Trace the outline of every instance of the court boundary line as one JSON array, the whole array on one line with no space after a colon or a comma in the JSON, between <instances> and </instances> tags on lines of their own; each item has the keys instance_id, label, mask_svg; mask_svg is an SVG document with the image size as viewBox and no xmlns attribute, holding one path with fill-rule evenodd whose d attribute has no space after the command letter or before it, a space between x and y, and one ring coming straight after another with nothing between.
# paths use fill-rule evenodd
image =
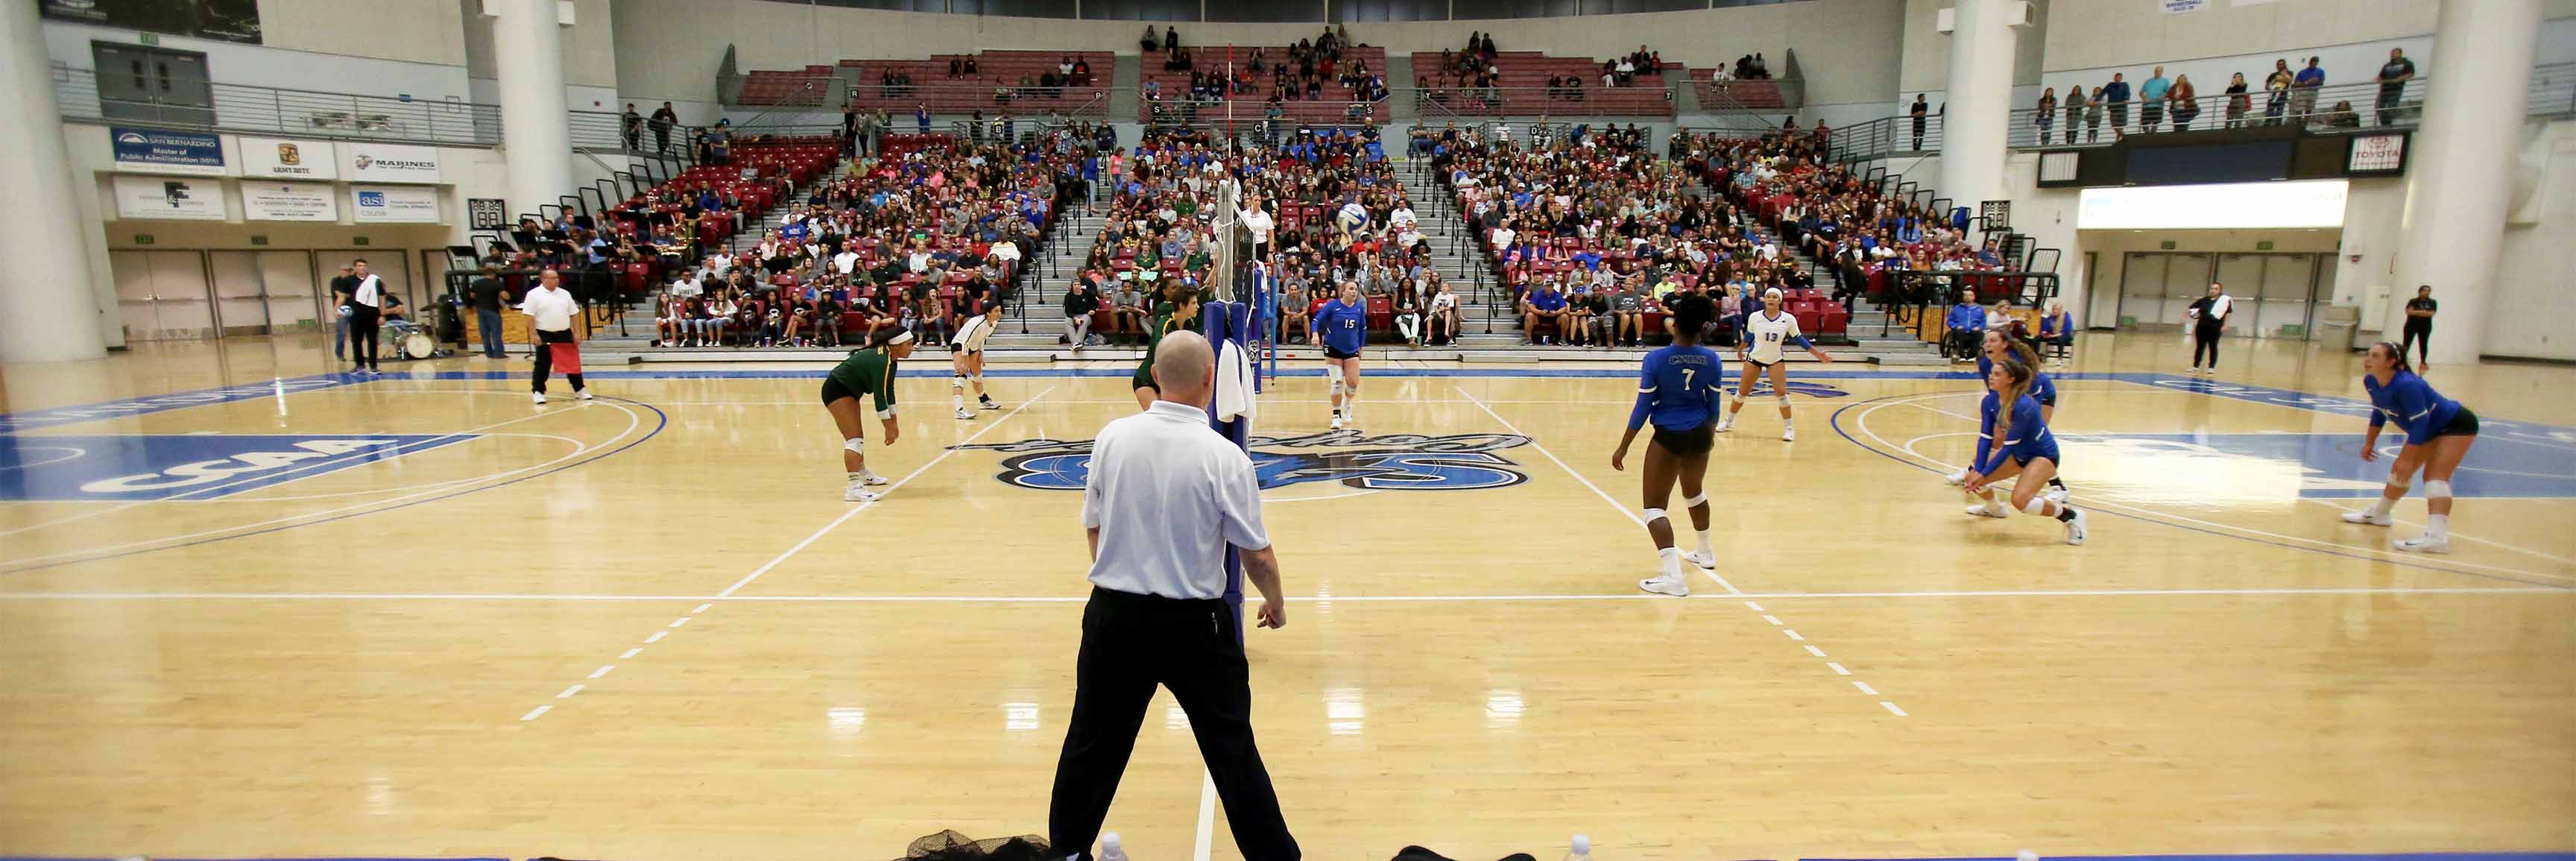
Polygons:
<instances>
[{"instance_id":1,"label":"court boundary line","mask_svg":"<svg viewBox=\"0 0 2576 861\"><path fill-rule=\"evenodd\" d=\"M1462 387L1453 384L1452 388L1513 434L1530 440L1529 445L1644 530L1647 524L1637 513L1628 509L1604 491L1596 484L1557 456L1535 437L1522 431L1479 398ZM1801 643L1806 651L1816 659L1829 661L1830 656L1775 618L1766 614L1764 619L1793 642ZM1731 599L1742 599L1746 594L1712 569L1685 562L1689 567L1697 569L1725 589ZM1879 704L1899 718L1908 714L1889 700L1879 700ZM1753 600L1743 600L1743 605L1756 614L1764 614L1763 608ZM1679 537L1675 528L1676 546ZM1869 696L1878 696L1874 691Z\"/></svg>"},{"instance_id":2,"label":"court boundary line","mask_svg":"<svg viewBox=\"0 0 2576 861\"><path fill-rule=\"evenodd\" d=\"M2389 555L2363 555L2383 551L2196 520L2095 500L2087 509L2111 516L2270 546L2429 571L2564 589L2576 588L2576 584L2566 585L2425 564L2408 557ZM1900 399L1961 395L1955 391L1892 395L1840 405L1829 417L1829 423L1841 437L1857 447L1913 468L1939 475L1940 468L1919 463L1893 451L1883 450L1863 443L1842 425L1845 412L1861 408L1865 414L1853 419L1863 433L1889 447L1901 449L1866 426L1866 413L1888 406L1907 405L1954 416L1958 414L1916 404L1903 404ZM2549 576L2533 572L2467 563L2457 563L2530 576ZM2305 546L2287 541L2300 541L2322 546Z\"/></svg>"},{"instance_id":3,"label":"court boundary line","mask_svg":"<svg viewBox=\"0 0 2576 861\"><path fill-rule=\"evenodd\" d=\"M732 599L736 593L861 513L875 508L885 499L959 450L956 446L941 447L939 453L891 484L875 498L849 506L847 510L743 577L676 619L644 641L647 645L660 641L670 631L684 627L698 616L712 610L717 602ZM970 443L1022 413L1056 388L1051 386L978 429L956 445ZM614 670L617 664L604 664L588 677L595 680ZM575 684L555 697L560 700L572 697L586 686ZM536 709L521 717L520 722L530 722L546 714L548 709ZM644 646L638 645L627 650L619 660L629 660L640 653Z\"/></svg>"},{"instance_id":4,"label":"court boundary line","mask_svg":"<svg viewBox=\"0 0 2576 861\"><path fill-rule=\"evenodd\" d=\"M1089 600L1086 596L942 595L778 595L478 593L180 592L0 592L0 601L436 601L544 603L548 602L791 603L1077 603ZM2390 595L2576 594L2576 589L2538 585L2475 587L2306 587L1934 590L1746 592L1738 594L1696 593L1689 599L1722 600L1943 599L2097 597L2276 597ZM1287 601L1305 603L1370 603L1656 601L1670 597L1638 593L1523 593L1480 595L1439 595L1287 596Z\"/></svg>"},{"instance_id":5,"label":"court boundary line","mask_svg":"<svg viewBox=\"0 0 2576 861\"><path fill-rule=\"evenodd\" d=\"M612 396L597 399L635 405L652 412L657 419L655 426L641 436L612 448L597 450L591 456L565 462L561 457L549 467L508 479L413 499L398 497L386 503L371 503L326 510L317 513L344 512L317 519L287 522L314 515L301 515L261 522L279 524L249 531L224 534L227 530L208 530L192 534L205 537L157 546L120 545L136 548L116 553L62 560L20 567L0 568L0 577L23 572L81 564L226 541L334 522L462 497L539 478L582 466L623 452L652 439L669 426L668 414L650 404ZM630 411L631 424L620 437L642 424ZM248 526L235 526L227 529L242 529ZM519 470L536 469L534 465Z\"/></svg>"}]
</instances>

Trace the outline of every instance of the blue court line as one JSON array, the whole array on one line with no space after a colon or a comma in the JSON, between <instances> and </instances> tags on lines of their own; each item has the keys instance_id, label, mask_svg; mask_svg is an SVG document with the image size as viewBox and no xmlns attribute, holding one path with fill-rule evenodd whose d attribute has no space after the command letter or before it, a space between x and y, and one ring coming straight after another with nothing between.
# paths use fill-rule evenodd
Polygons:
<instances>
[{"instance_id":1,"label":"blue court line","mask_svg":"<svg viewBox=\"0 0 2576 861\"><path fill-rule=\"evenodd\" d=\"M631 404L651 411L657 419L656 425L644 435L615 448L596 453L588 457L497 483L450 492L385 507L350 512L310 521L277 525L252 531L193 540L174 544L139 548L110 554L58 561L0 570L0 575L53 568L226 541L376 514L455 498L522 482L578 467L625 451L651 439L668 426L668 415L653 405L621 398L607 397L599 399Z\"/></svg>"},{"instance_id":2,"label":"blue court line","mask_svg":"<svg viewBox=\"0 0 2576 861\"><path fill-rule=\"evenodd\" d=\"M2576 589L2561 581L2544 581L2433 566L2394 558L2386 558L2246 536L2158 519L2144 515L2122 513L2098 508L2084 508L2088 513L2131 519L2226 538L2353 559L2557 589ZM1829 419L1829 423L1843 439L1864 450L1896 461L1907 466L1938 475L1940 470L1860 442L1843 427L1843 414L1853 409L1902 398L1918 397L1922 392L1884 396L1847 404L1836 409ZM2262 856L2212 856L2231 859ZM1808 859L1808 861L1836 861L1836 859ZM2169 856L2175 858L2194 858L2202 856ZM2143 858L2156 858L2168 856L2136 856ZM1918 861L1942 861L1942 859L1921 859ZM2286 858L2308 856L2278 856Z\"/></svg>"}]
</instances>

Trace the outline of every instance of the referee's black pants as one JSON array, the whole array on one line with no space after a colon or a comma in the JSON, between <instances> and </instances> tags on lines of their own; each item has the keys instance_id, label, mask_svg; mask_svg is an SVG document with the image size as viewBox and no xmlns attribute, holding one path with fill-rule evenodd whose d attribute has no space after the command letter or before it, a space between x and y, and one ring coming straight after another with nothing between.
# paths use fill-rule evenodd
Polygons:
<instances>
[{"instance_id":1,"label":"referee's black pants","mask_svg":"<svg viewBox=\"0 0 2576 861\"><path fill-rule=\"evenodd\" d=\"M378 343L381 313L378 308L357 303L352 301L348 315L350 348L355 367L372 370L378 368Z\"/></svg>"},{"instance_id":2,"label":"referee's black pants","mask_svg":"<svg viewBox=\"0 0 2576 861\"><path fill-rule=\"evenodd\" d=\"M576 343L571 330L540 330L535 331L539 341L534 352L534 360L531 378L533 391L540 394L544 392L551 375L554 354L549 345L560 343ZM582 374L576 371L565 375L576 393L585 388Z\"/></svg>"},{"instance_id":3,"label":"referee's black pants","mask_svg":"<svg viewBox=\"0 0 2576 861\"><path fill-rule=\"evenodd\" d=\"M1186 714L1243 856L1249 861L1297 861L1302 854L1286 826L1271 781L1260 759L1251 728L1247 664L1239 640L1237 615L1220 599L1190 600L1135 594L1095 587L1084 611L1074 704L1054 782L1049 815L1049 841L1054 850L1088 860L1157 685L1169 688Z\"/></svg>"}]
</instances>

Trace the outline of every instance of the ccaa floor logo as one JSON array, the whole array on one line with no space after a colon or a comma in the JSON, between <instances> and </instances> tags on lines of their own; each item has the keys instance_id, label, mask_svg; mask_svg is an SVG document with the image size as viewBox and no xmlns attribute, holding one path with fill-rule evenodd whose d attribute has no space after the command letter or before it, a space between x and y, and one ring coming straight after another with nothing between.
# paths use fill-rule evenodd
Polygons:
<instances>
[{"instance_id":1,"label":"ccaa floor logo","mask_svg":"<svg viewBox=\"0 0 2576 861\"><path fill-rule=\"evenodd\" d=\"M1365 436L1359 431L1346 430L1285 437L1253 436L1249 451L1264 491L1325 482L1362 490L1478 490L1516 486L1530 479L1519 465L1499 453L1530 444L1530 438L1514 434L1393 435ZM961 445L958 450L986 450L1007 453L996 478L1011 485L1038 490L1081 490L1087 481L1092 442L1037 439L1011 443Z\"/></svg>"}]
</instances>

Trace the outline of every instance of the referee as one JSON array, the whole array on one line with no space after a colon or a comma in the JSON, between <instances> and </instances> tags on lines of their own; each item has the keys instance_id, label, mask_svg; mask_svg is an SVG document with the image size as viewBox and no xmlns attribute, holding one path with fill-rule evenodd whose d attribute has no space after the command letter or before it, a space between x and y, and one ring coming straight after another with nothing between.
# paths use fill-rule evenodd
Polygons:
<instances>
[{"instance_id":1,"label":"referee","mask_svg":"<svg viewBox=\"0 0 2576 861\"><path fill-rule=\"evenodd\" d=\"M1082 512L1093 555L1091 596L1083 617L1075 697L1051 796L1049 843L1075 859L1088 859L1156 686L1168 687L1185 713L1246 861L1295 861L1302 856L1284 821L1252 734L1247 669L1236 613L1224 602L1226 545L1237 547L1246 576L1263 594L1258 626L1276 628L1286 624L1278 564L1263 525L1256 474L1246 452L1212 430L1205 408L1215 387L1214 353L1203 336L1183 329L1160 340L1152 372L1163 383L1148 410L1109 423L1095 439Z\"/></svg>"}]
</instances>

